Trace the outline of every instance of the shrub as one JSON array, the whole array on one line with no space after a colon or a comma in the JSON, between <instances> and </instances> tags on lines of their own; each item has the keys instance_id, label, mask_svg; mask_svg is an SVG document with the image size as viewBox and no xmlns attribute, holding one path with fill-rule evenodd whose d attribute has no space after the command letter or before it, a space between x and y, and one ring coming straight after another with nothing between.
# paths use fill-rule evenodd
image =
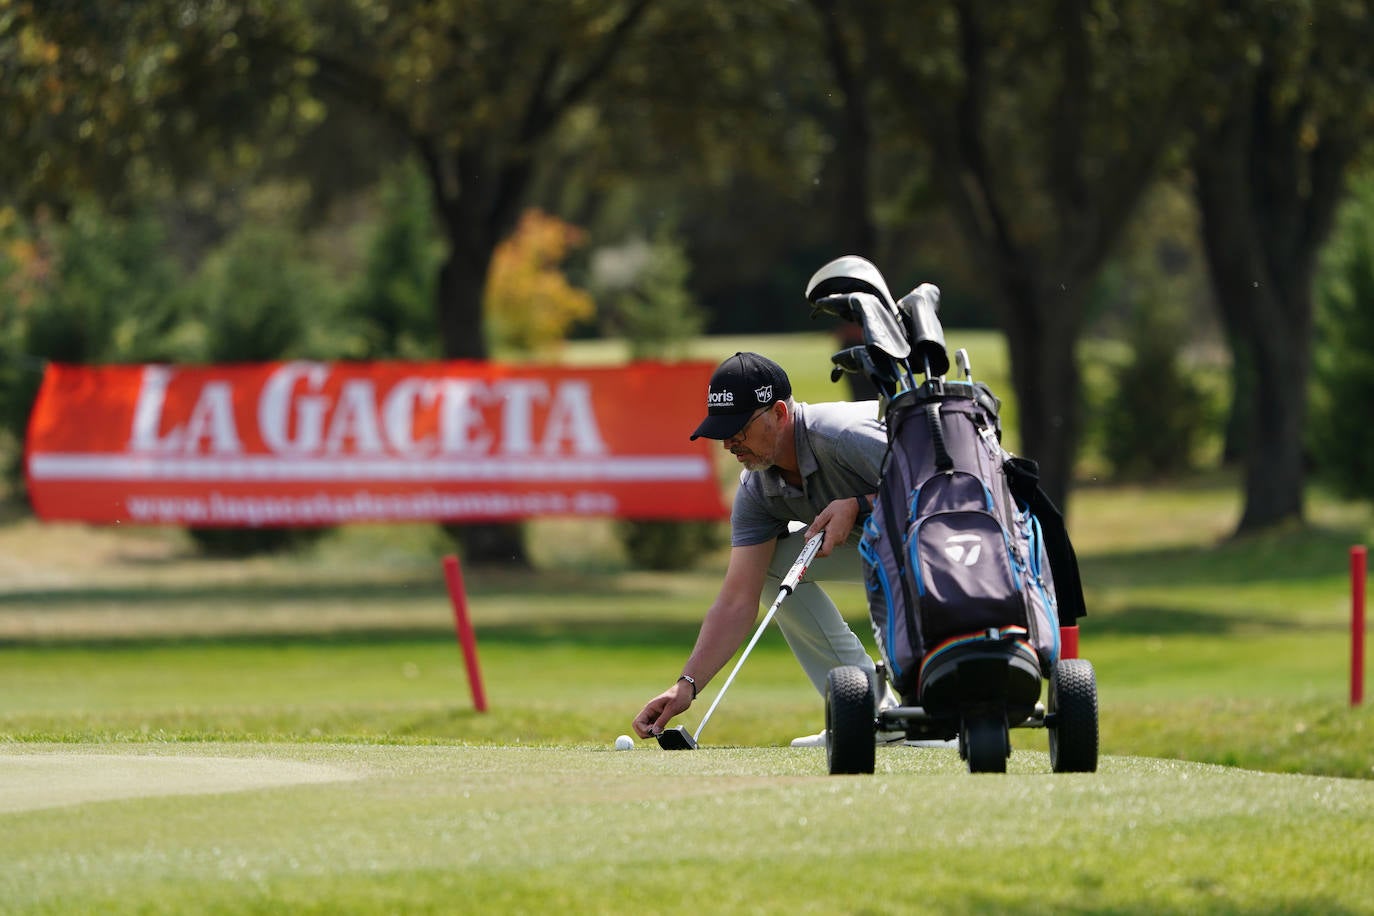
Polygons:
<instances>
[{"instance_id":1,"label":"shrub","mask_svg":"<svg viewBox=\"0 0 1374 916\"><path fill-rule=\"evenodd\" d=\"M369 245L364 273L358 288L349 297L344 312L349 331L357 339L350 344L350 355L365 358L434 359L439 352L435 313L437 279L443 246L435 230L427 180L413 164L397 171L383 182L380 198L381 219Z\"/></svg>"},{"instance_id":2,"label":"shrub","mask_svg":"<svg viewBox=\"0 0 1374 916\"><path fill-rule=\"evenodd\" d=\"M687 286L691 266L683 247L666 232L661 232L653 242L638 239L617 248L599 253L595 271L597 290L606 300L603 323L608 334L621 336L628 342L631 358L669 358L681 356L687 343L700 334L705 324L705 313L693 300Z\"/></svg>"},{"instance_id":3,"label":"shrub","mask_svg":"<svg viewBox=\"0 0 1374 916\"><path fill-rule=\"evenodd\" d=\"M580 229L536 209L524 213L514 233L496 249L489 272L484 303L486 318L496 346L528 353L549 349L564 341L575 323L592 317L595 310L592 298L586 291L573 287L561 271L560 266L573 248L585 243L585 233Z\"/></svg>"},{"instance_id":4,"label":"shrub","mask_svg":"<svg viewBox=\"0 0 1374 916\"><path fill-rule=\"evenodd\" d=\"M1367 405L1374 402L1374 270L1374 178L1368 177L1355 184L1350 198L1340 215L1336 232L1323 255L1316 288L1317 343L1314 353L1309 439L1316 475L1347 498L1374 499L1374 428L1368 421Z\"/></svg>"},{"instance_id":5,"label":"shrub","mask_svg":"<svg viewBox=\"0 0 1374 916\"><path fill-rule=\"evenodd\" d=\"M5 474L15 492L22 492L22 444L46 360L73 363L118 363L169 360L175 351L173 331L178 319L175 291L182 274L166 251L165 236L159 222L145 213L122 220L85 206L75 208L67 223L37 227L12 224L8 227L2 262L4 311L0 320L6 355L0 386L0 420L14 446Z\"/></svg>"},{"instance_id":6,"label":"shrub","mask_svg":"<svg viewBox=\"0 0 1374 916\"><path fill-rule=\"evenodd\" d=\"M1126 357L1109 368L1104 391L1088 416L1089 434L1099 445L1099 452L1116 478L1140 479L1174 475L1193 468L1217 418L1213 393L1203 385L1203 375L1187 361L1186 351L1213 330L1203 267L1194 242L1196 213L1189 196L1177 185L1165 184L1154 189L1144 203L1120 255L1105 270L1098 284L1105 326L1125 345Z\"/></svg>"},{"instance_id":7,"label":"shrub","mask_svg":"<svg viewBox=\"0 0 1374 916\"><path fill-rule=\"evenodd\" d=\"M240 230L207 258L188 289L186 315L194 320L184 328L187 346L197 360L209 363L267 361L294 358L328 359L337 355L335 329L339 296L324 274L307 260L296 237L282 229L250 227ZM219 556L246 556L309 546L328 532L329 528L191 529L188 534L203 553Z\"/></svg>"},{"instance_id":8,"label":"shrub","mask_svg":"<svg viewBox=\"0 0 1374 916\"><path fill-rule=\"evenodd\" d=\"M594 268L594 285L609 304L605 323L626 338L632 358L665 358L679 355L688 341L701 332L705 317L686 290L690 266L683 249L668 233L662 231L652 243L639 240L600 254ZM630 562L636 567L654 570L687 569L724 542L720 523L700 521L628 520L618 523L618 533Z\"/></svg>"},{"instance_id":9,"label":"shrub","mask_svg":"<svg viewBox=\"0 0 1374 916\"><path fill-rule=\"evenodd\" d=\"M1113 388L1100 419L1101 453L1117 479L1146 479L1179 474L1194 467L1197 450L1214 416L1206 392L1194 375L1183 366L1175 331L1161 331L1146 311L1142 311L1128 338L1132 355L1113 372Z\"/></svg>"}]
</instances>

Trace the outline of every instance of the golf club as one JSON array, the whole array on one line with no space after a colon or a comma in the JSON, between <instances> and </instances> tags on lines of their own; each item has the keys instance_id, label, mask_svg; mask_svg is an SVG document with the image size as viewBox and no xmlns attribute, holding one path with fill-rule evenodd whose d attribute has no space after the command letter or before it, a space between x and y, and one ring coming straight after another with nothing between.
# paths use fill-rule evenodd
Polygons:
<instances>
[{"instance_id":1,"label":"golf club","mask_svg":"<svg viewBox=\"0 0 1374 916\"><path fill-rule=\"evenodd\" d=\"M690 750L696 748L699 736L725 694L736 675L782 603L793 591L823 544L825 532L821 531L808 540L791 568L782 581L777 596L698 726L695 737L683 725L666 729L656 736L661 748L668 750Z\"/></svg>"},{"instance_id":2,"label":"golf club","mask_svg":"<svg viewBox=\"0 0 1374 916\"><path fill-rule=\"evenodd\" d=\"M966 348L959 348L955 354L955 362L960 375L971 384L973 380L971 373L971 366Z\"/></svg>"}]
</instances>

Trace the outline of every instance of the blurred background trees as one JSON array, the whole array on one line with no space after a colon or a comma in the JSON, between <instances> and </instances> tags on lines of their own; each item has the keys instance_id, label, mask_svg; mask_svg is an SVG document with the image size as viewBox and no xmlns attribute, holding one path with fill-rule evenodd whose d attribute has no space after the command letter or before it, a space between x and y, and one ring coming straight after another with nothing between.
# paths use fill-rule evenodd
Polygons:
<instances>
[{"instance_id":1,"label":"blurred background trees","mask_svg":"<svg viewBox=\"0 0 1374 916\"><path fill-rule=\"evenodd\" d=\"M563 336L627 336L642 354L669 355L687 335L812 330L800 292L810 272L839 253L868 255L900 290L928 280L941 285L946 325L999 327L1007 333L1023 450L1041 460L1052 495L1067 500L1082 442L1107 436L1120 474L1174 473L1198 458L1187 438L1229 414L1230 456L1245 467L1243 531L1301 518L1305 475L1323 456L1305 449L1318 262L1350 175L1362 169L1374 112L1374 22L1366 5L1297 0L938 2L920 5L648 0L433 0L412 4L179 0L12 0L0 7L0 118L8 143L0 164L0 405L11 439L20 436L42 359L98 360L489 357L493 345L539 349ZM1192 349L1209 339L1231 358L1233 394L1212 405L1190 376ZM1088 335L1122 340L1127 357L1105 377L1112 391L1084 391L1079 345ZM522 559L518 527L465 526L466 548L478 558Z\"/></svg>"}]
</instances>

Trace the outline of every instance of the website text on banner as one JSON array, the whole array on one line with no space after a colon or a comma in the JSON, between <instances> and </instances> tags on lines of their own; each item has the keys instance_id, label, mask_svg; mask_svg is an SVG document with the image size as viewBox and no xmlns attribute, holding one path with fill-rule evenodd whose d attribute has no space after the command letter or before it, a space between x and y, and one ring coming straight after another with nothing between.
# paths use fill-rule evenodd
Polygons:
<instances>
[{"instance_id":1,"label":"website text on banner","mask_svg":"<svg viewBox=\"0 0 1374 916\"><path fill-rule=\"evenodd\" d=\"M717 520L727 515L708 442L690 442L682 420L699 412L712 366L705 363L644 363L598 368L536 367L453 361L426 363L277 363L212 366L48 366L34 409L26 449L27 481L33 506L40 519L229 527L327 525L369 521L492 520L558 515Z\"/></svg>"}]
</instances>

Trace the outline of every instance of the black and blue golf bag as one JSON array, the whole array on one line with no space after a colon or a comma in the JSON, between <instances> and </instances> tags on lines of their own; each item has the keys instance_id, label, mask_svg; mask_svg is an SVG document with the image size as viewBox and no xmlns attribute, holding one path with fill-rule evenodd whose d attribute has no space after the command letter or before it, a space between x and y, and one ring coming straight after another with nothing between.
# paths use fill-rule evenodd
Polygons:
<instances>
[{"instance_id":1,"label":"black and blue golf bag","mask_svg":"<svg viewBox=\"0 0 1374 916\"><path fill-rule=\"evenodd\" d=\"M1012 665L1025 668L1026 678L1008 678L1014 702L1023 692L1025 705L1032 706L1038 697L1042 672L1047 672L1059 656L1058 613L1054 581L1038 519L1013 493L1005 466L1010 457L999 444L997 400L983 384L931 380L896 397L885 412L891 446L872 514L866 522L859 549L863 559L871 621L894 688L908 702L928 708L942 706L940 695L954 689L953 684L938 685L941 655L991 639L1012 649Z\"/></svg>"},{"instance_id":2,"label":"black and blue golf bag","mask_svg":"<svg viewBox=\"0 0 1374 916\"><path fill-rule=\"evenodd\" d=\"M813 277L806 294L814 309L863 325L866 342L832 356L835 381L845 372L865 374L878 390L890 445L875 501L860 540L870 621L892 686L903 705L878 715L880 728L902 727L911 738L959 736L966 757L973 741L972 769L998 769L1011 749L1005 737L1007 727L1050 724L1040 700L1042 679L1054 680L1061 656L1060 631L1085 613L1076 560L1061 515L1039 487L1036 463L1010 454L1001 444L1000 401L986 385L973 379L965 350L955 353L960 377L945 379L951 366L937 314L939 289L925 283L895 302L875 267L861 258L847 257L831 262ZM871 772L872 757L855 738L853 756L836 763L834 748L851 753L832 741L832 772ZM1061 768L1087 768L1087 739L1075 736L1074 759ZM1096 762L1096 684L1092 684L1091 761ZM843 727L842 718L827 706L829 727ZM836 674L863 689L858 678L837 669Z\"/></svg>"}]
</instances>

